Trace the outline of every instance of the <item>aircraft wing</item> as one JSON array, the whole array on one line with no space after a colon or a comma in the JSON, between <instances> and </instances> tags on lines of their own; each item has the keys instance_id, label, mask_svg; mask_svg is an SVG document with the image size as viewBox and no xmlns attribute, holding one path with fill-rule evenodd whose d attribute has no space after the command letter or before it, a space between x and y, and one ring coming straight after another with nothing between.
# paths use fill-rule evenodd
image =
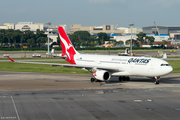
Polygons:
<instances>
[{"instance_id":1,"label":"aircraft wing","mask_svg":"<svg viewBox=\"0 0 180 120\"><path fill-rule=\"evenodd\" d=\"M113 67L101 66L85 65L81 65L69 64L57 64L59 63L55 64L57 63L52 63L51 66L61 66L69 68L74 68L72 67L77 68L84 68L88 70L91 69L95 68L96 69L106 70L112 72L119 72L123 71L123 70L117 67Z\"/></svg>"},{"instance_id":2,"label":"aircraft wing","mask_svg":"<svg viewBox=\"0 0 180 120\"><path fill-rule=\"evenodd\" d=\"M16 61L11 58L8 56L8 57L12 62L21 63L37 64L42 64L54 66L61 66L69 68L74 68L72 67L77 68L84 68L88 70L95 68L96 69L106 70L110 72L123 72L124 70L120 68L116 67L101 66L86 65L80 65L72 64L68 64L54 63L49 63L35 62L28 62Z\"/></svg>"}]
</instances>

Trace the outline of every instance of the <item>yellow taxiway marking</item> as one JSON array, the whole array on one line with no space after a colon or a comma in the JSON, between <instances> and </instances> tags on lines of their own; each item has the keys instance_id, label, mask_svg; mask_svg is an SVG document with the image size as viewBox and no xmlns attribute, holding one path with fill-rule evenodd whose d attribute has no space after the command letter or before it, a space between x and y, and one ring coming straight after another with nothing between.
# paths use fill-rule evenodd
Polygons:
<instances>
[{"instance_id":1,"label":"yellow taxiway marking","mask_svg":"<svg viewBox=\"0 0 180 120\"><path fill-rule=\"evenodd\" d=\"M5 77L14 76L12 75L2 75Z\"/></svg>"},{"instance_id":2,"label":"yellow taxiway marking","mask_svg":"<svg viewBox=\"0 0 180 120\"><path fill-rule=\"evenodd\" d=\"M47 78L45 77L39 77L42 78Z\"/></svg>"},{"instance_id":3,"label":"yellow taxiway marking","mask_svg":"<svg viewBox=\"0 0 180 120\"><path fill-rule=\"evenodd\" d=\"M25 75L21 77L26 77L26 75Z\"/></svg>"},{"instance_id":4,"label":"yellow taxiway marking","mask_svg":"<svg viewBox=\"0 0 180 120\"><path fill-rule=\"evenodd\" d=\"M180 90L172 90L172 92L180 92Z\"/></svg>"}]
</instances>

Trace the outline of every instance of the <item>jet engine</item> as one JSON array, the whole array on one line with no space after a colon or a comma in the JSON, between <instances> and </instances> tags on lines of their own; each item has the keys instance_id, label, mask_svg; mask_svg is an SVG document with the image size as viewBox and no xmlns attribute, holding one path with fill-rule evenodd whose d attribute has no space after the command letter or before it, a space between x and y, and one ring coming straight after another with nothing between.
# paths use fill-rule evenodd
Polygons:
<instances>
[{"instance_id":1,"label":"jet engine","mask_svg":"<svg viewBox=\"0 0 180 120\"><path fill-rule=\"evenodd\" d=\"M109 80L111 76L109 72L104 70L100 70L96 71L93 75L97 80L105 81Z\"/></svg>"}]
</instances>

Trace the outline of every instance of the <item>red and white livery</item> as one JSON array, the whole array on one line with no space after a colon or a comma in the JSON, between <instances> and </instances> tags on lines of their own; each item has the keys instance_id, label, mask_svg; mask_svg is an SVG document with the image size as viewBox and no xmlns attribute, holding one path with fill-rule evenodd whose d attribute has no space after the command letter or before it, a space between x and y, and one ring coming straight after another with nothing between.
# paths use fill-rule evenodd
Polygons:
<instances>
[{"instance_id":1,"label":"red and white livery","mask_svg":"<svg viewBox=\"0 0 180 120\"><path fill-rule=\"evenodd\" d=\"M109 81L112 75L113 76L119 76L119 80L130 80L129 76L140 76L151 77L155 78L155 84L159 84L160 76L166 75L170 73L173 69L168 62L164 61L163 59L153 58L143 57L123 56L117 56L99 55L79 54L75 49L72 44L65 32L63 28L64 27L58 27L59 34L61 43L62 51L61 57L62 57L71 64L64 64L48 63L28 62L20 62L23 63L44 64L49 64L52 66L57 66L70 67L80 68L87 71L92 72L93 77L91 78L91 82L98 81ZM8 58L13 62L17 62L19 61L15 61L9 57Z\"/></svg>"}]
</instances>

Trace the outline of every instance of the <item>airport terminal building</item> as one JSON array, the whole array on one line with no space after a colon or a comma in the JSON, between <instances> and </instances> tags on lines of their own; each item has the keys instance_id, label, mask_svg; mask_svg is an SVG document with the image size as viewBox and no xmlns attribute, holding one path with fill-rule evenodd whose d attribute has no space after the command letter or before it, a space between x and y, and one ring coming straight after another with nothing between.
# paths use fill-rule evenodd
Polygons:
<instances>
[{"instance_id":1,"label":"airport terminal building","mask_svg":"<svg viewBox=\"0 0 180 120\"><path fill-rule=\"evenodd\" d=\"M169 41L168 42L167 46L170 47L170 46L174 47L178 47L179 49L180 45L180 26L157 26L157 28L154 26L151 26L147 27L143 27L143 32L147 34L149 36L153 36L155 38L155 42L160 42L163 40Z\"/></svg>"},{"instance_id":2,"label":"airport terminal building","mask_svg":"<svg viewBox=\"0 0 180 120\"><path fill-rule=\"evenodd\" d=\"M4 25L0 25L0 29L15 29L14 23L4 23Z\"/></svg>"},{"instance_id":3,"label":"airport terminal building","mask_svg":"<svg viewBox=\"0 0 180 120\"><path fill-rule=\"evenodd\" d=\"M164 40L172 42L173 45L174 43L176 47L180 42L180 26L156 26L151 26L140 28L134 28L133 26L132 30L130 27L117 27L117 25L114 29L114 25L110 25L92 26L81 26L81 24L73 24L75 25L70 25L69 30L68 32L67 29L67 25L60 25L63 26L65 30L68 34L72 34L76 31L87 31L92 35L96 35L101 32L105 33L109 36L113 36L116 41L123 41L125 46L127 46L125 44L127 40L131 39L131 29L132 31L132 39L136 39L137 38L136 34L140 33L138 32L142 32L146 33L147 36L152 36L155 38L155 42L162 42L162 40ZM49 30L47 25L45 27L43 23L24 22L20 22L16 24L12 23L5 23L2 25L0 25L0 29L13 29L17 30L18 29L22 31L29 30L34 31L34 32L38 29L42 30L46 33L44 34L48 34L48 29L49 31L49 37L53 39L53 42L57 42L57 35L58 33L57 26L49 26Z\"/></svg>"},{"instance_id":4,"label":"airport terminal building","mask_svg":"<svg viewBox=\"0 0 180 120\"><path fill-rule=\"evenodd\" d=\"M180 41L180 26L157 26L157 30L155 26L150 26L148 27L143 27L143 32L147 34L148 35L154 35L155 37L160 35L161 40L168 40L179 39ZM158 32L159 30L159 34Z\"/></svg>"},{"instance_id":5,"label":"airport terminal building","mask_svg":"<svg viewBox=\"0 0 180 120\"><path fill-rule=\"evenodd\" d=\"M76 31L87 31L92 35L96 35L101 32L105 33L110 36L122 36L124 34L130 34L131 32L131 28L122 27L116 28L114 28L114 25L110 25L94 26L81 26L81 24L73 24L75 25L70 25L70 34L72 34ZM132 33L135 34L141 32L142 32L142 28L132 28Z\"/></svg>"},{"instance_id":6,"label":"airport terminal building","mask_svg":"<svg viewBox=\"0 0 180 120\"><path fill-rule=\"evenodd\" d=\"M27 30L36 31L37 29L44 30L44 26L43 23L39 23L27 22L19 22L19 24L18 22L15 26L14 23L4 23L4 25L0 25L0 29L12 29L24 31Z\"/></svg>"},{"instance_id":7,"label":"airport terminal building","mask_svg":"<svg viewBox=\"0 0 180 120\"><path fill-rule=\"evenodd\" d=\"M73 24L75 25L70 25L70 34L72 34L76 31L87 31L92 35L96 35L101 32L105 33L109 36L115 37L113 38L117 41L123 41L125 46L125 42L130 39L131 39L131 28L123 27L114 28L114 25L110 25L94 26L81 26L81 24ZM132 28L133 39L136 39L136 34L138 34L138 33L143 31L142 28Z\"/></svg>"},{"instance_id":8,"label":"airport terminal building","mask_svg":"<svg viewBox=\"0 0 180 120\"><path fill-rule=\"evenodd\" d=\"M45 32L45 34L48 34L48 26L44 26L44 24L42 23L24 22L20 22L16 24L12 23L5 23L2 25L0 25L0 29L11 29L23 31L28 30L35 32L36 32L37 29L41 29L40 30ZM57 35L58 33L57 26L49 26L49 36L52 40L53 38L53 42L57 42ZM66 25L60 25L63 26L66 31Z\"/></svg>"},{"instance_id":9,"label":"airport terminal building","mask_svg":"<svg viewBox=\"0 0 180 120\"><path fill-rule=\"evenodd\" d=\"M114 30L114 25L109 25L95 26L81 26L81 24L73 24L75 25L70 25L70 34L72 34L76 31L81 31L79 30L83 31L87 31L92 35L96 35L101 32L105 33L109 35L112 34L112 36L116 36L121 34L122 33L124 32L120 30Z\"/></svg>"},{"instance_id":10,"label":"airport terminal building","mask_svg":"<svg viewBox=\"0 0 180 120\"><path fill-rule=\"evenodd\" d=\"M43 30L44 30L44 26L43 23L39 23L27 22L20 22L16 24L15 27L16 31L18 29L22 31L28 30L35 31L38 29Z\"/></svg>"}]
</instances>

